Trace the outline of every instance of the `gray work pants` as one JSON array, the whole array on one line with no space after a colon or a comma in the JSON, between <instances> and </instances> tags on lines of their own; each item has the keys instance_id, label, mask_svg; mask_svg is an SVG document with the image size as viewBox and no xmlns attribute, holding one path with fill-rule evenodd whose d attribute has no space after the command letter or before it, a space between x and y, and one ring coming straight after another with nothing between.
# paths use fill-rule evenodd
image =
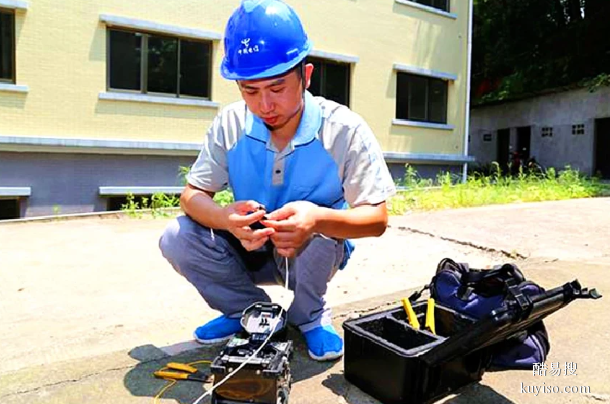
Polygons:
<instances>
[{"instance_id":1,"label":"gray work pants","mask_svg":"<svg viewBox=\"0 0 610 404\"><path fill-rule=\"evenodd\" d=\"M285 285L285 259L277 254L271 243L254 252L247 252L232 234L226 231L214 230L201 225L187 216L181 216L169 223L160 240L160 248L164 257L168 260L175 270L186 278L198 291L210 307L230 317L240 317L242 311L253 303L262 301L269 302L271 298L257 285L274 284ZM330 310L326 305L325 296L328 281L332 278L343 258L343 242L320 235L315 235L295 258L289 259L289 288L294 291L295 297L288 311L288 322L298 326L303 333L317 326L330 324Z\"/></svg>"}]
</instances>

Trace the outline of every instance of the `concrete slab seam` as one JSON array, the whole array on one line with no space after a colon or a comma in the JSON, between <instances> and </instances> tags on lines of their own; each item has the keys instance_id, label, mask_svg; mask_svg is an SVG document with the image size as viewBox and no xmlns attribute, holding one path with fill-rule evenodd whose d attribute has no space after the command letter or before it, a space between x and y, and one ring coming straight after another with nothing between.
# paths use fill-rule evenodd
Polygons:
<instances>
[{"instance_id":1,"label":"concrete slab seam","mask_svg":"<svg viewBox=\"0 0 610 404\"><path fill-rule=\"evenodd\" d=\"M426 235L434 238L438 238L442 240L458 244L475 248L483 251L490 252L500 253L504 255L509 258L515 259L516 258L525 260L529 257L516 251L511 252L501 249L479 245L472 242L455 239L416 229L404 226L400 226L396 227L388 225L389 228L395 228L399 230L413 233L418 234Z\"/></svg>"},{"instance_id":2,"label":"concrete slab seam","mask_svg":"<svg viewBox=\"0 0 610 404\"><path fill-rule=\"evenodd\" d=\"M86 379L103 374L109 372L113 371L130 369L136 366L124 366L115 368L105 369L98 372L88 374L81 377L77 379L73 379L63 380L52 383L46 384L30 389L15 392L0 396L0 403L3 398L25 394L31 393L45 388L51 387L58 386L69 383L77 383ZM138 365L149 362L153 362L160 359L151 360L139 363Z\"/></svg>"},{"instance_id":3,"label":"concrete slab seam","mask_svg":"<svg viewBox=\"0 0 610 404\"><path fill-rule=\"evenodd\" d=\"M610 395L598 394L586 394L585 392L584 396L591 398L597 401L606 402L610 402Z\"/></svg>"}]
</instances>

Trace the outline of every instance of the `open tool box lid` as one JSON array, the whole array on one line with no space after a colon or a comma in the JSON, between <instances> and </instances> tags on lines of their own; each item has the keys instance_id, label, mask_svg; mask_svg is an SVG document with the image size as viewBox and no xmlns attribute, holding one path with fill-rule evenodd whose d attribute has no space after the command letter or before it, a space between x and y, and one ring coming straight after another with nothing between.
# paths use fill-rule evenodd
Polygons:
<instances>
[{"instance_id":1,"label":"open tool box lid","mask_svg":"<svg viewBox=\"0 0 610 404\"><path fill-rule=\"evenodd\" d=\"M557 311L576 299L587 298L597 299L602 296L594 289L582 288L579 282L576 280L530 298L520 293L519 288L508 288L513 294L514 299L508 299L509 304L493 311L488 315L470 326L463 329L432 348L421 356L422 360L431 366L446 362L505 340L511 336L527 328L534 323Z\"/></svg>"}]
</instances>

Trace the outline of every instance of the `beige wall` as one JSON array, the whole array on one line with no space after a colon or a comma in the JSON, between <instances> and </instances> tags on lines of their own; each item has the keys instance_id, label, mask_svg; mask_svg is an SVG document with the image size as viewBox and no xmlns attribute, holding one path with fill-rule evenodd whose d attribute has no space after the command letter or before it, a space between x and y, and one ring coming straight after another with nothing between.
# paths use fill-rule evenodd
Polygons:
<instances>
[{"instance_id":1,"label":"beige wall","mask_svg":"<svg viewBox=\"0 0 610 404\"><path fill-rule=\"evenodd\" d=\"M107 14L185 28L195 28L222 34L231 11L239 4L239 0L182 0L178 1L146 0L129 1L119 0L28 0L28 11L16 13L16 42L17 84L30 87L27 93L0 92L0 136L15 136L183 142L199 142L218 109L214 108L100 100L99 93L106 91L106 26L100 22L100 14ZM457 14L457 20L389 0L294 0L290 2L300 14L316 50L359 57L352 74L351 107L367 119L382 144L384 151L419 153L461 154L463 150L463 134L466 94L466 52L468 1L452 0L452 13ZM449 83L448 124L455 126L453 131L391 125L395 110L396 72L392 69L395 63L453 74L458 79ZM222 41L216 40L214 44L212 87L212 100L223 105L238 99L239 95L233 83L223 80L218 72L222 54Z\"/></svg>"}]
</instances>

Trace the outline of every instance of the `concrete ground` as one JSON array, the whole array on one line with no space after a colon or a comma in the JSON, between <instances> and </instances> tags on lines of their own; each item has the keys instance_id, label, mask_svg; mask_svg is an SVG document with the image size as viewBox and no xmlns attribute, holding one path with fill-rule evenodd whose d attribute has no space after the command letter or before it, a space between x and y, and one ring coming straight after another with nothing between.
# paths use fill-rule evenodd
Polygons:
<instances>
[{"instance_id":1,"label":"concrete ground","mask_svg":"<svg viewBox=\"0 0 610 404\"><path fill-rule=\"evenodd\" d=\"M216 315L205 305L192 286L172 270L159 254L156 242L168 219L130 219L123 217L98 217L75 220L0 224L0 390L0 403L150 403L165 383L152 377L152 372L171 360L183 362L214 358L220 347L203 350L190 340L192 329ZM335 323L339 328L346 319L362 313L396 306L399 299L430 279L440 258L449 257L481 267L516 261L530 279L550 288L578 278L584 286L596 287L602 294L610 289L606 268L610 262L610 198L568 201L510 205L414 214L391 218L389 230L381 238L358 240L356 252L348 268L337 275L329 287L328 300L334 308ZM488 402L509 403L581 403L610 401L609 302L608 297L595 301L577 301L546 319L552 347L547 364L577 363L576 376L534 376L532 371L487 372L481 381L442 401L454 403ZM309 360L300 334L290 330L297 349L291 364L295 378L290 403L339 403L361 404L378 402L344 380L342 361L320 364ZM203 392L201 384L182 382L164 395L166 403L190 404ZM576 386L589 389L588 393L524 393L534 386ZM276 301L290 300L290 296L279 287L267 288Z\"/></svg>"}]
</instances>

